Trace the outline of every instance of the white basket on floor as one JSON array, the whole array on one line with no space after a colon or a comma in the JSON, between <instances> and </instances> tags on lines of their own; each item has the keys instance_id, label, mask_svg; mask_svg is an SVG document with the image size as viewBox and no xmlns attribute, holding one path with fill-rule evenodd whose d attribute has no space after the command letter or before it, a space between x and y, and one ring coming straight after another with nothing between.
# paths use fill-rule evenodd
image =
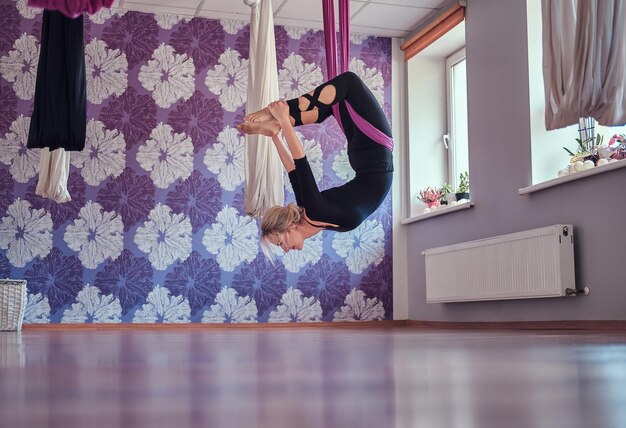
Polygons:
<instances>
[{"instance_id":1,"label":"white basket on floor","mask_svg":"<svg viewBox=\"0 0 626 428\"><path fill-rule=\"evenodd\" d=\"M0 331L21 331L27 300L27 284L25 280L0 279Z\"/></svg>"}]
</instances>

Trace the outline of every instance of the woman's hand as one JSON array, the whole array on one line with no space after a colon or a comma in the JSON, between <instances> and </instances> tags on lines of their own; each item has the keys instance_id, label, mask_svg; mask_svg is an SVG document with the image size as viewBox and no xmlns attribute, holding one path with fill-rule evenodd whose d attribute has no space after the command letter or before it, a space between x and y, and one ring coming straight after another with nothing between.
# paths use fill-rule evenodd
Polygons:
<instances>
[{"instance_id":1,"label":"woman's hand","mask_svg":"<svg viewBox=\"0 0 626 428\"><path fill-rule=\"evenodd\" d=\"M272 115L279 123L282 129L286 126L292 126L289 117L289 108L286 102L280 100L272 102L268 105L268 109Z\"/></svg>"}]
</instances>

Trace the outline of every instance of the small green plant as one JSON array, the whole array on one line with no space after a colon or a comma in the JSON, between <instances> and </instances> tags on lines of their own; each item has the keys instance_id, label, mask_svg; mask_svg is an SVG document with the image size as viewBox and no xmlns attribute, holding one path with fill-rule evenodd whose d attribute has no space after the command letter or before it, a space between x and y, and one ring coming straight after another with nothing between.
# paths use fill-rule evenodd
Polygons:
<instances>
[{"instance_id":1,"label":"small green plant","mask_svg":"<svg viewBox=\"0 0 626 428\"><path fill-rule=\"evenodd\" d=\"M445 196L445 194L450 193L454 193L452 185L448 183L443 183L440 188L442 195Z\"/></svg>"},{"instance_id":2,"label":"small green plant","mask_svg":"<svg viewBox=\"0 0 626 428\"><path fill-rule=\"evenodd\" d=\"M451 184L444 182L440 187L440 192L441 196L440 197L440 201L442 205L446 205L448 204L447 195L455 192Z\"/></svg>"},{"instance_id":3,"label":"small green plant","mask_svg":"<svg viewBox=\"0 0 626 428\"><path fill-rule=\"evenodd\" d=\"M469 174L466 170L459 175L459 185L456 192L459 193L468 193L469 191Z\"/></svg>"}]
</instances>

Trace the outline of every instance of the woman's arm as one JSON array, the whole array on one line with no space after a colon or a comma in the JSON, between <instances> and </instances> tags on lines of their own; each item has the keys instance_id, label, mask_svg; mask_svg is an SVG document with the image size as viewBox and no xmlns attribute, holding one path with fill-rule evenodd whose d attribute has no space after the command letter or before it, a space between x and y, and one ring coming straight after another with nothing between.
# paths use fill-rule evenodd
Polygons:
<instances>
[{"instance_id":1,"label":"woman's arm","mask_svg":"<svg viewBox=\"0 0 626 428\"><path fill-rule=\"evenodd\" d=\"M295 166L293 158L291 154L283 142L277 134L272 137L272 140L277 150L280 159L285 169L288 173L294 170Z\"/></svg>"}]
</instances>

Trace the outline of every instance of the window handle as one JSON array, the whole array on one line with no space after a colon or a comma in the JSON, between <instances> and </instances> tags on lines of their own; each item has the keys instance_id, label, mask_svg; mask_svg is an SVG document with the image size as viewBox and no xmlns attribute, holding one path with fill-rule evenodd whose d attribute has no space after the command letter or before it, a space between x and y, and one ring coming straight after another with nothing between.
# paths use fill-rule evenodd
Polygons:
<instances>
[{"instance_id":1,"label":"window handle","mask_svg":"<svg viewBox=\"0 0 626 428\"><path fill-rule=\"evenodd\" d=\"M444 134L442 138L443 143L446 149L450 148L449 147L450 135L448 134Z\"/></svg>"}]
</instances>

